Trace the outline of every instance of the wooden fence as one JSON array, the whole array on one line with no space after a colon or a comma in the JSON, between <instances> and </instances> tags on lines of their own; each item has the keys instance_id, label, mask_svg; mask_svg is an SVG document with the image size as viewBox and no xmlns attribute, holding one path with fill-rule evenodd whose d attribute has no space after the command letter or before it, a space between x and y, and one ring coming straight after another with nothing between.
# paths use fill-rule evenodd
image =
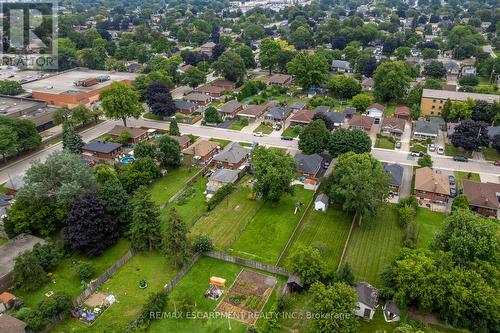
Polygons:
<instances>
[{"instance_id":1,"label":"wooden fence","mask_svg":"<svg viewBox=\"0 0 500 333\"><path fill-rule=\"evenodd\" d=\"M205 165L205 166L189 179L184 185L181 190L180 190L176 193L167 201L161 205L160 209L163 209L166 205L175 201L187 188L189 186L192 184L206 172L210 165Z\"/></svg>"},{"instance_id":2,"label":"wooden fence","mask_svg":"<svg viewBox=\"0 0 500 333\"><path fill-rule=\"evenodd\" d=\"M92 294L104 283L120 268L125 264L132 258L135 253L134 249L130 249L122 258L117 261L102 274L96 279L90 283L87 287L73 302L75 306L81 306L88 297Z\"/></svg>"},{"instance_id":3,"label":"wooden fence","mask_svg":"<svg viewBox=\"0 0 500 333\"><path fill-rule=\"evenodd\" d=\"M168 292L170 292L180 281L198 260L200 258L200 254L195 254L187 264L185 264L176 276L164 286L164 290Z\"/></svg>"},{"instance_id":4,"label":"wooden fence","mask_svg":"<svg viewBox=\"0 0 500 333\"><path fill-rule=\"evenodd\" d=\"M252 268L257 269L271 273L276 274L287 276L293 275L291 272L281 267L245 259L237 257L227 254L219 252L208 252L203 255L225 261Z\"/></svg>"}]
</instances>

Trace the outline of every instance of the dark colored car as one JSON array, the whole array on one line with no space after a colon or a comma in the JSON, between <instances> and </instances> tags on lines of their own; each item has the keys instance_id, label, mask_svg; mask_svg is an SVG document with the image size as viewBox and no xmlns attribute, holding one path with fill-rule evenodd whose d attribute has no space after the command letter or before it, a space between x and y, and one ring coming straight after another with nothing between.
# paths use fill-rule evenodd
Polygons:
<instances>
[{"instance_id":1,"label":"dark colored car","mask_svg":"<svg viewBox=\"0 0 500 333\"><path fill-rule=\"evenodd\" d=\"M500 166L500 161L495 161L494 164L496 166Z\"/></svg>"},{"instance_id":2,"label":"dark colored car","mask_svg":"<svg viewBox=\"0 0 500 333\"><path fill-rule=\"evenodd\" d=\"M291 141L293 140L293 137L289 136L282 136L281 138L282 140Z\"/></svg>"},{"instance_id":3,"label":"dark colored car","mask_svg":"<svg viewBox=\"0 0 500 333\"><path fill-rule=\"evenodd\" d=\"M450 194L452 198L456 197L457 193L455 188L450 188Z\"/></svg>"},{"instance_id":4,"label":"dark colored car","mask_svg":"<svg viewBox=\"0 0 500 333\"><path fill-rule=\"evenodd\" d=\"M468 162L468 159L466 157L458 155L454 156L453 159L454 161L463 162Z\"/></svg>"},{"instance_id":5,"label":"dark colored car","mask_svg":"<svg viewBox=\"0 0 500 333\"><path fill-rule=\"evenodd\" d=\"M451 175L449 175L449 184L451 185L455 185L455 177Z\"/></svg>"}]
</instances>

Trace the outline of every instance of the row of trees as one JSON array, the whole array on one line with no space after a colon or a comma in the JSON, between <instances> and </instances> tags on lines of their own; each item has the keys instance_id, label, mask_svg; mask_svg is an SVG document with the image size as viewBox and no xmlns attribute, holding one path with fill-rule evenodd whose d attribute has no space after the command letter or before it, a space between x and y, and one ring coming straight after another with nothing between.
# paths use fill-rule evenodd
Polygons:
<instances>
[{"instance_id":1,"label":"row of trees","mask_svg":"<svg viewBox=\"0 0 500 333\"><path fill-rule=\"evenodd\" d=\"M32 150L41 146L41 138L37 131L33 122L26 119L20 119L4 116L0 116L0 154L3 159L16 155L24 151Z\"/></svg>"}]
</instances>

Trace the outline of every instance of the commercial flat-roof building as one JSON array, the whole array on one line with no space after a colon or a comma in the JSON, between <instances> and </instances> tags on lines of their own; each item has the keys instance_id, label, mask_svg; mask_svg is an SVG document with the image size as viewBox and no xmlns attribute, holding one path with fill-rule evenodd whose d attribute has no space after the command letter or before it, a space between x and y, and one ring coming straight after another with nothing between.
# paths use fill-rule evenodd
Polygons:
<instances>
[{"instance_id":1,"label":"commercial flat-roof building","mask_svg":"<svg viewBox=\"0 0 500 333\"><path fill-rule=\"evenodd\" d=\"M45 101L49 104L54 105L72 108L81 104L88 106L99 99L100 92L108 87L114 82L118 81L131 84L139 74L131 73L90 70L85 68L75 68L75 69L48 76L34 81L23 84L23 88L30 93L33 98Z\"/></svg>"},{"instance_id":2,"label":"commercial flat-roof building","mask_svg":"<svg viewBox=\"0 0 500 333\"><path fill-rule=\"evenodd\" d=\"M53 115L56 109L48 106L46 101L4 95L0 95L0 115L10 117L10 118L25 119L32 121L35 125L38 131L42 131L54 126L53 121Z\"/></svg>"},{"instance_id":3,"label":"commercial flat-roof building","mask_svg":"<svg viewBox=\"0 0 500 333\"><path fill-rule=\"evenodd\" d=\"M477 93L473 93L453 91L443 90L427 89L423 89L421 101L421 115L426 116L439 115L443 108L445 103L448 99L452 101L466 101L467 99L480 100L485 101L489 103L500 102L500 95L485 94Z\"/></svg>"}]
</instances>

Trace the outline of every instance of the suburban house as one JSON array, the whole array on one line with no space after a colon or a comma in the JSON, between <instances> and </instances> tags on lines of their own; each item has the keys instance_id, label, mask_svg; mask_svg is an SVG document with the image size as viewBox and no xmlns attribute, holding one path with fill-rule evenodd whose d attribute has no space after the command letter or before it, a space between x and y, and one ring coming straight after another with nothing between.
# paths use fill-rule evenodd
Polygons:
<instances>
[{"instance_id":1,"label":"suburban house","mask_svg":"<svg viewBox=\"0 0 500 333\"><path fill-rule=\"evenodd\" d=\"M384 172L390 175L390 192L394 195L400 195L400 191L403 180L403 168L401 165L397 164L388 164L384 166Z\"/></svg>"},{"instance_id":2,"label":"suburban house","mask_svg":"<svg viewBox=\"0 0 500 333\"><path fill-rule=\"evenodd\" d=\"M445 68L447 73L447 81L457 81L459 72L460 71L460 67L458 63L454 61L447 61L442 63Z\"/></svg>"},{"instance_id":3,"label":"suburban house","mask_svg":"<svg viewBox=\"0 0 500 333\"><path fill-rule=\"evenodd\" d=\"M411 119L411 111L409 107L405 106L401 106L401 107L396 108L394 112L394 117L408 121L412 120Z\"/></svg>"},{"instance_id":4,"label":"suburban house","mask_svg":"<svg viewBox=\"0 0 500 333\"><path fill-rule=\"evenodd\" d=\"M214 164L218 167L221 167L225 169L229 169L236 170L246 163L250 152L248 148L242 147L239 143L235 142L231 142L220 152L213 157Z\"/></svg>"},{"instance_id":5,"label":"suburban house","mask_svg":"<svg viewBox=\"0 0 500 333\"><path fill-rule=\"evenodd\" d=\"M237 116L246 118L250 121L253 121L258 118L262 116L268 109L267 105L247 105L247 106L237 113Z\"/></svg>"},{"instance_id":6,"label":"suburban house","mask_svg":"<svg viewBox=\"0 0 500 333\"><path fill-rule=\"evenodd\" d=\"M485 183L472 181L464 178L462 182L463 188L463 193L468 199L471 210L481 215L486 217L500 219L500 184L493 183L489 182Z\"/></svg>"},{"instance_id":7,"label":"suburban house","mask_svg":"<svg viewBox=\"0 0 500 333\"><path fill-rule=\"evenodd\" d=\"M115 140L118 139L122 133L127 132L129 136L128 141L129 143L136 144L146 139L148 135L147 129L132 127L127 127L119 125L117 125L107 133Z\"/></svg>"},{"instance_id":8,"label":"suburban house","mask_svg":"<svg viewBox=\"0 0 500 333\"><path fill-rule=\"evenodd\" d=\"M445 103L448 99L452 101L465 101L469 98L476 100L481 100L491 104L495 102L500 102L500 95L487 94L477 93L473 93L453 91L438 90L430 89L423 89L421 101L421 116L439 115L440 114Z\"/></svg>"},{"instance_id":9,"label":"suburban house","mask_svg":"<svg viewBox=\"0 0 500 333\"><path fill-rule=\"evenodd\" d=\"M212 97L208 95L201 93L197 92L193 92L183 97L183 100L193 103L199 106L205 106L209 104L212 100Z\"/></svg>"},{"instance_id":10,"label":"suburban house","mask_svg":"<svg viewBox=\"0 0 500 333\"><path fill-rule=\"evenodd\" d=\"M332 122L334 127L337 128L341 127L344 122L345 118L345 114L341 112L328 112L323 114Z\"/></svg>"},{"instance_id":11,"label":"suburban house","mask_svg":"<svg viewBox=\"0 0 500 333\"><path fill-rule=\"evenodd\" d=\"M462 67L460 72L460 76L473 75L475 76L477 74L477 70L476 67L467 65Z\"/></svg>"},{"instance_id":12,"label":"suburban house","mask_svg":"<svg viewBox=\"0 0 500 333\"><path fill-rule=\"evenodd\" d=\"M334 71L346 73L351 73L352 71L352 70L348 61L338 60L333 60L331 66Z\"/></svg>"},{"instance_id":13,"label":"suburban house","mask_svg":"<svg viewBox=\"0 0 500 333\"><path fill-rule=\"evenodd\" d=\"M207 185L207 198L209 198L222 187L230 184L234 184L238 180L239 176L239 170L226 169L218 169L209 177Z\"/></svg>"},{"instance_id":14,"label":"suburban house","mask_svg":"<svg viewBox=\"0 0 500 333\"><path fill-rule=\"evenodd\" d=\"M429 138L433 140L437 138L439 130L439 127L437 123L435 123L428 121L422 120L418 120L414 123L413 130L413 138L419 140L425 140Z\"/></svg>"},{"instance_id":15,"label":"suburban house","mask_svg":"<svg viewBox=\"0 0 500 333\"><path fill-rule=\"evenodd\" d=\"M176 112L178 112L182 113L186 115L190 115L197 110L197 104L188 101L178 100L180 101L175 101Z\"/></svg>"},{"instance_id":16,"label":"suburban house","mask_svg":"<svg viewBox=\"0 0 500 333\"><path fill-rule=\"evenodd\" d=\"M306 155L306 154L299 153L293 157L297 163L297 171L307 178L315 178L317 174L320 170L323 159L319 154Z\"/></svg>"},{"instance_id":17,"label":"suburban house","mask_svg":"<svg viewBox=\"0 0 500 333\"><path fill-rule=\"evenodd\" d=\"M268 80L268 84L270 85L285 86L289 86L291 83L293 78L291 75L283 74L273 74Z\"/></svg>"},{"instance_id":18,"label":"suburban house","mask_svg":"<svg viewBox=\"0 0 500 333\"><path fill-rule=\"evenodd\" d=\"M384 114L385 108L383 105L376 103L374 103L368 107L366 111L368 116L374 118L374 122L375 124L379 124L382 119Z\"/></svg>"},{"instance_id":19,"label":"suburban house","mask_svg":"<svg viewBox=\"0 0 500 333\"><path fill-rule=\"evenodd\" d=\"M353 115L357 112L357 109L353 107L347 106L346 105L343 112L345 116L345 118L350 119L351 119Z\"/></svg>"},{"instance_id":20,"label":"suburban house","mask_svg":"<svg viewBox=\"0 0 500 333\"><path fill-rule=\"evenodd\" d=\"M357 316L361 317L366 320L372 320L378 305L378 290L374 287L366 282L362 282L357 284L355 288L358 296L358 300L355 312Z\"/></svg>"},{"instance_id":21,"label":"suburban house","mask_svg":"<svg viewBox=\"0 0 500 333\"><path fill-rule=\"evenodd\" d=\"M310 110L303 110L305 109L297 111L290 120L290 126L293 126L292 127L297 125L301 126L305 126L311 122L315 114L315 112Z\"/></svg>"},{"instance_id":22,"label":"suburban house","mask_svg":"<svg viewBox=\"0 0 500 333\"><path fill-rule=\"evenodd\" d=\"M391 300L387 300L384 306L383 307L384 318L386 322L396 322L400 321L400 310L395 303Z\"/></svg>"},{"instance_id":23,"label":"suburban house","mask_svg":"<svg viewBox=\"0 0 500 333\"><path fill-rule=\"evenodd\" d=\"M0 332L11 333L25 333L27 324L25 322L18 319L8 314L4 313L0 315Z\"/></svg>"},{"instance_id":24,"label":"suburban house","mask_svg":"<svg viewBox=\"0 0 500 333\"><path fill-rule=\"evenodd\" d=\"M331 108L329 106L322 105L318 106L313 110L318 113L321 112L330 112Z\"/></svg>"},{"instance_id":25,"label":"suburban house","mask_svg":"<svg viewBox=\"0 0 500 333\"><path fill-rule=\"evenodd\" d=\"M417 168L415 172L415 185L414 190L420 206L431 208L442 208L449 200L450 194L450 188L448 176L444 174L437 173L432 169L428 167Z\"/></svg>"},{"instance_id":26,"label":"suburban house","mask_svg":"<svg viewBox=\"0 0 500 333\"><path fill-rule=\"evenodd\" d=\"M487 131L489 139L492 140L493 140L496 135L500 135L500 126L491 126L487 128L488 132Z\"/></svg>"},{"instance_id":27,"label":"suburban house","mask_svg":"<svg viewBox=\"0 0 500 333\"><path fill-rule=\"evenodd\" d=\"M181 148L181 149L185 149L190 146L191 137L187 135L182 135L180 136L171 136L171 138L175 139L179 144Z\"/></svg>"},{"instance_id":28,"label":"suburban house","mask_svg":"<svg viewBox=\"0 0 500 333\"><path fill-rule=\"evenodd\" d=\"M6 312L6 311L14 306L16 299L16 297L12 294L8 292L4 292L0 293L0 314Z\"/></svg>"},{"instance_id":29,"label":"suburban house","mask_svg":"<svg viewBox=\"0 0 500 333\"><path fill-rule=\"evenodd\" d=\"M187 148L181 151L184 155L185 162L189 164L205 164L209 163L214 155L217 151L218 147L218 143L210 141L204 140L199 140Z\"/></svg>"},{"instance_id":30,"label":"suburban house","mask_svg":"<svg viewBox=\"0 0 500 333\"><path fill-rule=\"evenodd\" d=\"M114 142L110 142L97 140L98 141L92 141L86 144L82 148L82 155L98 159L110 160L122 153L122 144Z\"/></svg>"},{"instance_id":31,"label":"suburban house","mask_svg":"<svg viewBox=\"0 0 500 333\"><path fill-rule=\"evenodd\" d=\"M367 92L372 91L374 86L374 80L371 78L365 78L361 83L362 91Z\"/></svg>"},{"instance_id":32,"label":"suburban house","mask_svg":"<svg viewBox=\"0 0 500 333\"><path fill-rule=\"evenodd\" d=\"M354 129L360 129L369 132L374 122L374 118L367 116L354 114L356 115L353 115L349 123L349 128Z\"/></svg>"},{"instance_id":33,"label":"suburban house","mask_svg":"<svg viewBox=\"0 0 500 333\"><path fill-rule=\"evenodd\" d=\"M406 121L402 119L391 117L386 117L382 119L381 130L381 134L385 136L391 136L396 138L400 138L404 132Z\"/></svg>"},{"instance_id":34,"label":"suburban house","mask_svg":"<svg viewBox=\"0 0 500 333\"><path fill-rule=\"evenodd\" d=\"M304 109L305 107L305 103L303 102L296 102L291 105L288 107L292 109L292 111L299 111Z\"/></svg>"},{"instance_id":35,"label":"suburban house","mask_svg":"<svg viewBox=\"0 0 500 333\"><path fill-rule=\"evenodd\" d=\"M224 90L228 90L232 91L236 89L236 83L231 81L225 80L216 80L211 83L212 86L215 86L223 88Z\"/></svg>"},{"instance_id":36,"label":"suburban house","mask_svg":"<svg viewBox=\"0 0 500 333\"><path fill-rule=\"evenodd\" d=\"M243 110L243 105L239 102L237 100L233 99L224 104L219 110L223 117L225 118L229 118L231 119L235 117L239 111Z\"/></svg>"},{"instance_id":37,"label":"suburban house","mask_svg":"<svg viewBox=\"0 0 500 333\"><path fill-rule=\"evenodd\" d=\"M282 106L278 106L271 108L267 113L265 117L268 121L269 120L276 122L284 122L290 116L292 111L290 108Z\"/></svg>"},{"instance_id":38,"label":"suburban house","mask_svg":"<svg viewBox=\"0 0 500 333\"><path fill-rule=\"evenodd\" d=\"M211 85L212 84L206 84L195 89L194 91L200 93L208 95L213 98L218 98L222 96L225 90L223 87Z\"/></svg>"},{"instance_id":39,"label":"suburban house","mask_svg":"<svg viewBox=\"0 0 500 333\"><path fill-rule=\"evenodd\" d=\"M210 57L211 59L213 50L216 45L216 44L210 41L211 42L207 42L200 46L200 49L201 53L205 54L209 57Z\"/></svg>"},{"instance_id":40,"label":"suburban house","mask_svg":"<svg viewBox=\"0 0 500 333\"><path fill-rule=\"evenodd\" d=\"M323 193L319 195L318 195L315 200L315 210L318 211L324 212L327 211L329 203L329 199L327 195Z\"/></svg>"}]
</instances>

